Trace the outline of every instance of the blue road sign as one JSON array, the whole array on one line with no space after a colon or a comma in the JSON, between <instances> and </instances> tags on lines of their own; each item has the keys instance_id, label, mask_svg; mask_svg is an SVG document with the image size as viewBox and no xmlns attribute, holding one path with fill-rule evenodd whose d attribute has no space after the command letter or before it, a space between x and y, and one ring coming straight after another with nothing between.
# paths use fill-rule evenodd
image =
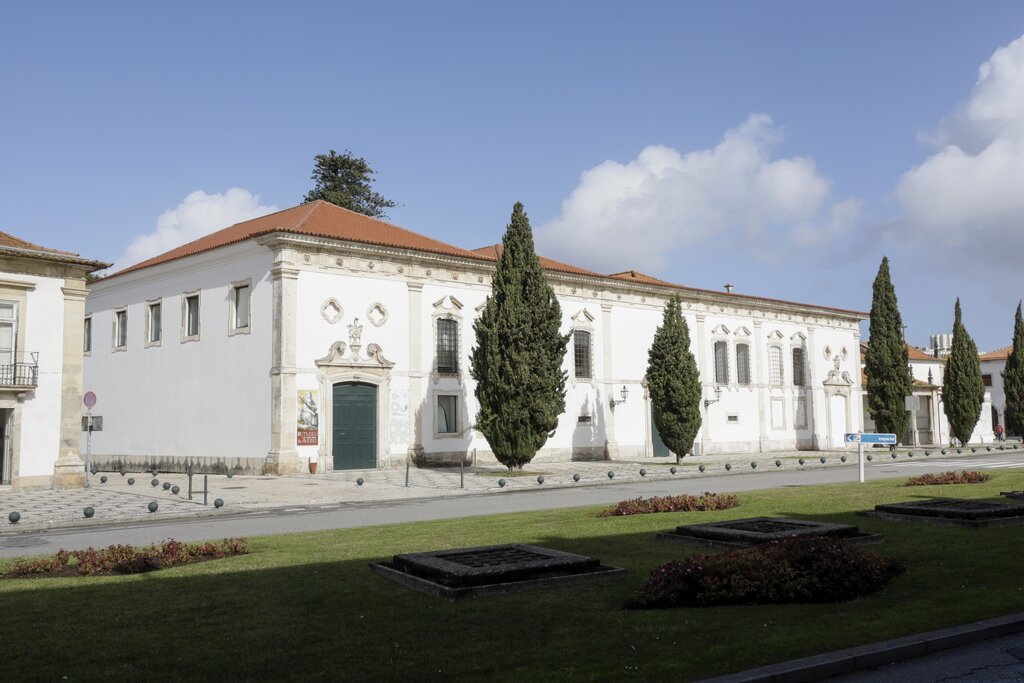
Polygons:
<instances>
[{"instance_id":1,"label":"blue road sign","mask_svg":"<svg viewBox=\"0 0 1024 683\"><path fill-rule=\"evenodd\" d=\"M897 445L897 439L895 434L877 433L846 433L844 440L846 444L872 444Z\"/></svg>"}]
</instances>

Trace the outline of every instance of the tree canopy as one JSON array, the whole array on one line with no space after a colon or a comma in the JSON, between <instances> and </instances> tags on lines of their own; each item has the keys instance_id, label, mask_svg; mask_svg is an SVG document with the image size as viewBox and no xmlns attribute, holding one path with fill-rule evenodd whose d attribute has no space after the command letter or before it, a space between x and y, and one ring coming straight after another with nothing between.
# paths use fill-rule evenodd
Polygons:
<instances>
[{"instance_id":1,"label":"tree canopy","mask_svg":"<svg viewBox=\"0 0 1024 683\"><path fill-rule=\"evenodd\" d=\"M680 298L677 294L672 296L665 308L662 324L656 330L653 342L648 354L647 384L652 403L652 410L654 422L665 445L679 457L691 451L698 430L702 421L700 412L701 384L696 361L691 351L688 325L681 312Z\"/></svg>"},{"instance_id":2,"label":"tree canopy","mask_svg":"<svg viewBox=\"0 0 1024 683\"><path fill-rule=\"evenodd\" d=\"M561 309L535 252L532 231L522 204L516 203L504 236L490 295L480 316L474 325L476 345L471 354L470 372L476 383L475 393L479 406L475 426L486 438L497 460L510 469L521 468L531 460L557 426L559 417L565 408L565 383L567 375L563 368L569 336L560 334Z\"/></svg>"},{"instance_id":3,"label":"tree canopy","mask_svg":"<svg viewBox=\"0 0 1024 683\"><path fill-rule=\"evenodd\" d=\"M981 414L985 393L977 348L963 324L960 301L956 299L952 346L943 381L943 408L949 422L951 434L964 445L968 442L975 429Z\"/></svg>"},{"instance_id":4,"label":"tree canopy","mask_svg":"<svg viewBox=\"0 0 1024 683\"><path fill-rule=\"evenodd\" d=\"M315 181L315 187L304 196L304 202L323 200L350 210L374 217L387 218L386 209L396 206L395 202L384 197L372 189L374 171L363 158L354 156L348 149L340 155L332 149L326 154L319 154L314 157L315 164L311 179Z\"/></svg>"},{"instance_id":5,"label":"tree canopy","mask_svg":"<svg viewBox=\"0 0 1024 683\"><path fill-rule=\"evenodd\" d=\"M879 433L894 433L900 442L904 437L910 420L903 399L910 394L912 386L907 346L903 334L903 325L894 288L891 281L887 256L883 258L873 285L873 296L869 324L869 342L865 360L865 372L867 379L868 409Z\"/></svg>"},{"instance_id":6,"label":"tree canopy","mask_svg":"<svg viewBox=\"0 0 1024 683\"><path fill-rule=\"evenodd\" d=\"M1007 430L1017 435L1024 435L1024 323L1020 301L1016 310L1012 341L1012 348L1008 356L1002 375L1004 383L1005 407L1005 421Z\"/></svg>"}]
</instances>

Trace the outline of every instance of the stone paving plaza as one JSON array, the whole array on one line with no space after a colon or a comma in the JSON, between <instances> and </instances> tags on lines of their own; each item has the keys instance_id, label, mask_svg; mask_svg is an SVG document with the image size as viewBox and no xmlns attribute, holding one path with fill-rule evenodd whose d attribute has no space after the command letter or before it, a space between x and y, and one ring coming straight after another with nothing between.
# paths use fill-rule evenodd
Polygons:
<instances>
[{"instance_id":1,"label":"stone paving plaza","mask_svg":"<svg viewBox=\"0 0 1024 683\"><path fill-rule=\"evenodd\" d=\"M837 452L806 451L765 454L739 454L687 457L678 466L672 458L637 461L532 462L522 471L511 475L501 466L466 467L461 476L458 468L410 468L406 487L406 469L336 471L324 474L282 477L209 475L208 505L203 505L203 474L194 475L193 500L187 500L188 478L184 473L157 473L158 486L151 486L152 472L101 472L91 478L90 489L16 492L0 490L0 535L47 527L141 521L149 519L239 512L291 506L339 504L506 492L527 489L585 486L648 479L695 478L703 475L856 466L856 450ZM1020 450L1002 452L979 450L977 454L961 454L953 467L1024 467ZM872 452L875 466L892 462L888 450L877 449ZM900 463L927 461L920 448L910 460L904 450L897 455ZM21 514L19 524L11 524L7 517L12 510ZM163 489L164 482L181 487L178 495ZM96 510L93 519L86 519L82 511L89 505ZM152 500L160 504L156 513L150 513L147 506ZM225 507L217 511L212 505L217 498L223 499ZM544 484L538 484L537 476L544 476ZM940 455L934 450L928 461ZM106 474L107 483L99 481Z\"/></svg>"}]
</instances>

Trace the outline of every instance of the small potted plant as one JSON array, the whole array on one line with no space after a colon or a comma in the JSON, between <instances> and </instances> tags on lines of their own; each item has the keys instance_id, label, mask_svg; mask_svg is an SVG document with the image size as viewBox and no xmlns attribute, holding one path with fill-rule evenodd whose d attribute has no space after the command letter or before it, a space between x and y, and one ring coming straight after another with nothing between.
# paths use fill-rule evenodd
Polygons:
<instances>
[{"instance_id":1,"label":"small potted plant","mask_svg":"<svg viewBox=\"0 0 1024 683\"><path fill-rule=\"evenodd\" d=\"M318 465L318 457L314 456L310 458L308 465L310 474L316 474Z\"/></svg>"}]
</instances>

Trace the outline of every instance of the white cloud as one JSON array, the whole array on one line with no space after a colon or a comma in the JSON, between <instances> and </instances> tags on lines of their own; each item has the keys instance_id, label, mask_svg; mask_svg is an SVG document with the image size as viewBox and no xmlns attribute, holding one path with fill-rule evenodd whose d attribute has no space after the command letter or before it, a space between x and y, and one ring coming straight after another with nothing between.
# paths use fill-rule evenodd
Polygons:
<instances>
[{"instance_id":1,"label":"white cloud","mask_svg":"<svg viewBox=\"0 0 1024 683\"><path fill-rule=\"evenodd\" d=\"M735 129L728 130L717 147L683 153L666 146L650 145L628 164L608 160L584 172L577 187L563 203L560 216L537 231L542 253L605 271L633 268L656 271L663 266L677 249L714 238L764 242L781 240L797 245L810 245L848 230L856 221L861 203L852 199L828 208L831 181L819 174L812 159L804 157L772 159L772 150L782 139L782 130L765 114L755 114Z\"/></svg>"},{"instance_id":2,"label":"white cloud","mask_svg":"<svg viewBox=\"0 0 1024 683\"><path fill-rule=\"evenodd\" d=\"M941 248L959 248L959 253L989 260L1017 260L1024 243L1024 79L1024 40L1022 36L994 53L979 69L978 79L967 102L943 122L938 129L922 137L941 148L918 166L905 173L898 184L896 193L904 213L897 226L906 236L925 237Z\"/></svg>"},{"instance_id":3,"label":"white cloud","mask_svg":"<svg viewBox=\"0 0 1024 683\"><path fill-rule=\"evenodd\" d=\"M215 231L236 223L277 211L277 206L260 204L259 196L241 188L232 188L223 193L208 194L200 190L190 193L175 209L167 210L158 217L155 230L150 233L134 237L124 253L117 260L110 272L114 272L162 253Z\"/></svg>"}]
</instances>

